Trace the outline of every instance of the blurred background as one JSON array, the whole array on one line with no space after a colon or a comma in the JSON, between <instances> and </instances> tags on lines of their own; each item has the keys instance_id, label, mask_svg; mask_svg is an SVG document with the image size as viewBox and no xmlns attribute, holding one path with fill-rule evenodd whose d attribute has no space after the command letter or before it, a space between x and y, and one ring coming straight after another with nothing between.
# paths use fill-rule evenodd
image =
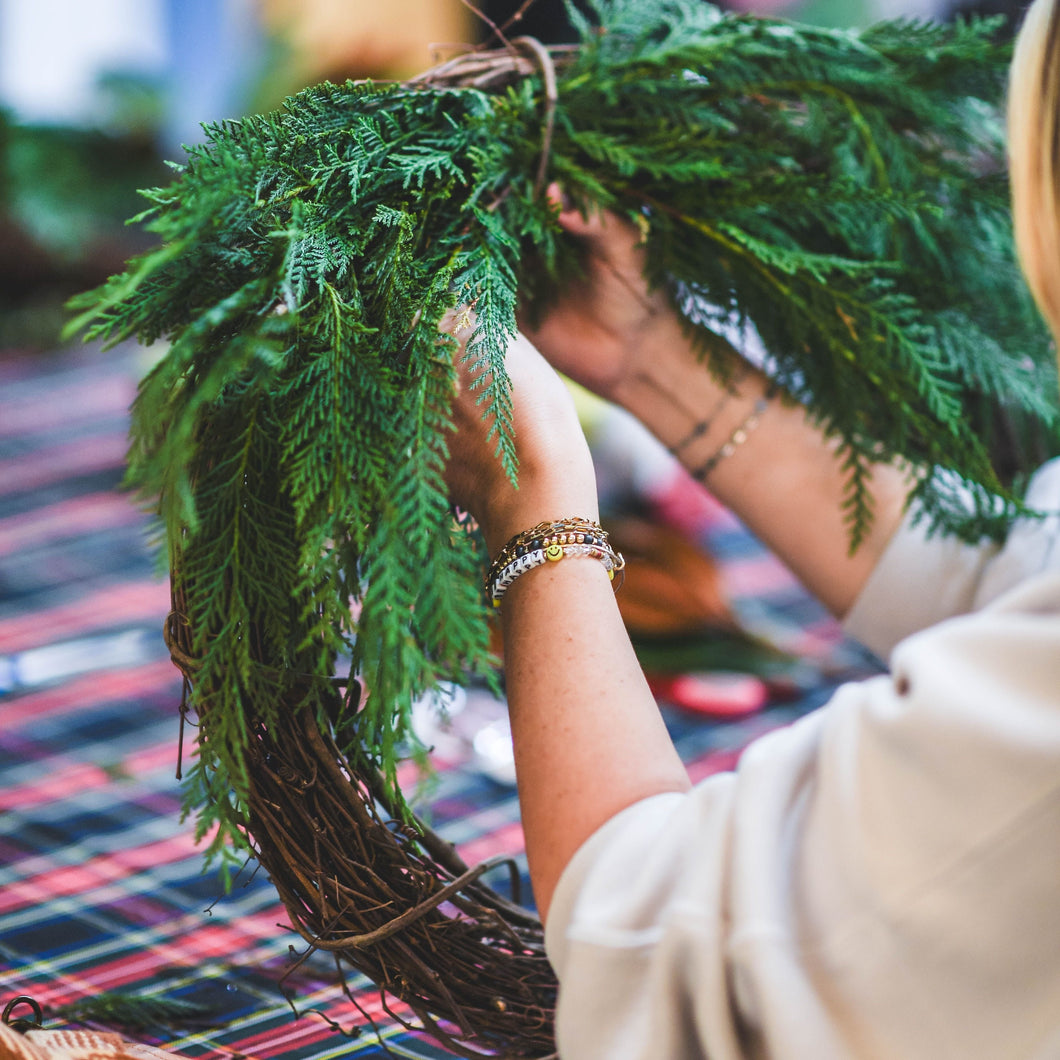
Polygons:
<instances>
[{"instance_id":1,"label":"blurred background","mask_svg":"<svg viewBox=\"0 0 1060 1060\"><path fill-rule=\"evenodd\" d=\"M163 159L182 160L182 147L201 138L200 123L273 108L287 95L314 81L352 77L400 78L427 68L448 44L488 39L491 23L501 25L521 12L511 29L551 42L573 39L562 0L385 0L5 0L0 0L0 348L48 348L54 345L64 298L116 271L142 238L121 223L141 208L134 190L166 181ZM834 25L862 25L884 17L947 17L970 10L1015 13L1023 4L1012 0L848 0L730 0L739 9Z\"/></svg>"}]
</instances>

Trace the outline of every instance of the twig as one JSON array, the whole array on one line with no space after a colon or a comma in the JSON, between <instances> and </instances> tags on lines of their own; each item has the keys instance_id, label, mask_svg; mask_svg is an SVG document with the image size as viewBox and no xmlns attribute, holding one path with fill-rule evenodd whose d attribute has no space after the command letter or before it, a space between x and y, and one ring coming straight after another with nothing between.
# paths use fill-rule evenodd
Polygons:
<instances>
[{"instance_id":1,"label":"twig","mask_svg":"<svg viewBox=\"0 0 1060 1060\"><path fill-rule=\"evenodd\" d=\"M512 46L499 26L483 12L472 4L469 0L460 0L473 14L484 22L489 26L493 33L505 48L511 50Z\"/></svg>"},{"instance_id":2,"label":"twig","mask_svg":"<svg viewBox=\"0 0 1060 1060\"><path fill-rule=\"evenodd\" d=\"M550 157L558 93L555 67L549 50L536 38L529 36L522 36L513 41L514 46L527 51L533 56L541 70L545 94L545 112L542 139L542 148L535 180L535 196L539 196L543 190Z\"/></svg>"},{"instance_id":3,"label":"twig","mask_svg":"<svg viewBox=\"0 0 1060 1060\"><path fill-rule=\"evenodd\" d=\"M537 0L525 0L517 11L505 21L501 28L503 30L507 30L515 23L521 21L527 11Z\"/></svg>"}]
</instances>

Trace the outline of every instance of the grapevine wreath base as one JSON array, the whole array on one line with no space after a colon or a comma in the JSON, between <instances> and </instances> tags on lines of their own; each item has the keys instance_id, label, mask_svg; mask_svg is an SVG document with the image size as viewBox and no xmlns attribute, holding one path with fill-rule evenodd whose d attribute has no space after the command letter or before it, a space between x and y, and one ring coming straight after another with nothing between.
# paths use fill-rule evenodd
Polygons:
<instances>
[{"instance_id":1,"label":"grapevine wreath base","mask_svg":"<svg viewBox=\"0 0 1060 1060\"><path fill-rule=\"evenodd\" d=\"M341 976L349 967L379 985L383 1009L410 1029L425 1029L460 1055L541 1058L555 1056L552 1026L557 983L544 951L542 925L535 915L492 890L482 879L489 871L510 867L512 894L519 900L519 875L510 859L499 857L468 867L452 847L418 819L394 806L377 771L347 759L333 737L295 695L281 725L257 725L245 751L250 784L246 818L246 844L270 878L297 931L313 950L331 953ZM196 673L185 601L176 587L166 630L168 647L189 688ZM388 994L402 1001L422 1023L418 1028L387 1005ZM331 687L336 717L344 695L338 680Z\"/></svg>"}]
</instances>

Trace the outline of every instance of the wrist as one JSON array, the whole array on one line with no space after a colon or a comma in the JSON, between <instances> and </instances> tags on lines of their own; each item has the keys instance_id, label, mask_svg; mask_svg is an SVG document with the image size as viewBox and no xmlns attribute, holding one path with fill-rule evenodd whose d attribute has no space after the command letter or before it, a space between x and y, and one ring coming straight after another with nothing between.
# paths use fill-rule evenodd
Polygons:
<instances>
[{"instance_id":1,"label":"wrist","mask_svg":"<svg viewBox=\"0 0 1060 1060\"><path fill-rule=\"evenodd\" d=\"M509 486L489 507L486 515L478 520L491 558L495 557L512 537L542 522L576 517L598 521L599 513L595 476L587 444L580 439L579 451L566 453L562 461L553 461L547 469L525 463L520 466L517 487Z\"/></svg>"},{"instance_id":2,"label":"wrist","mask_svg":"<svg viewBox=\"0 0 1060 1060\"><path fill-rule=\"evenodd\" d=\"M699 449L709 449L716 438L720 438L728 422L746 400L754 401L764 386L764 379L728 342L719 337L714 348L699 353L692 348L685 333L677 328L671 341L646 350L635 366L614 389L612 399L642 422L659 440L687 464ZM720 374L704 361L720 357Z\"/></svg>"},{"instance_id":3,"label":"wrist","mask_svg":"<svg viewBox=\"0 0 1060 1060\"><path fill-rule=\"evenodd\" d=\"M585 557L600 561L612 582L624 569L624 559L610 544L607 533L596 520L577 516L543 521L525 529L508 540L492 562L486 581L488 597L493 607L498 607L510 586L523 575L536 568L556 563L566 558Z\"/></svg>"}]
</instances>

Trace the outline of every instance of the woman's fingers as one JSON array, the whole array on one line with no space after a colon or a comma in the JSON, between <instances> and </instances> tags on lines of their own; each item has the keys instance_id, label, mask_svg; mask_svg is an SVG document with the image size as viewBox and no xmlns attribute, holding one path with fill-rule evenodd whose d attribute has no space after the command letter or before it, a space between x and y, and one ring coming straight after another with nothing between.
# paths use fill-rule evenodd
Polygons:
<instances>
[{"instance_id":1,"label":"woman's fingers","mask_svg":"<svg viewBox=\"0 0 1060 1060\"><path fill-rule=\"evenodd\" d=\"M558 183L548 189L549 198L558 206L557 222L583 246L583 274L567 282L539 316L519 322L547 359L559 370L603 397L610 397L617 386L628 376L642 347L645 330L669 307L660 291L650 291L645 276L645 248L639 227L611 212L590 209L585 215L564 198Z\"/></svg>"},{"instance_id":2,"label":"woman's fingers","mask_svg":"<svg viewBox=\"0 0 1060 1060\"><path fill-rule=\"evenodd\" d=\"M566 232L584 241L590 254L608 262L612 268L633 273L638 276L643 272L644 230L634 223L610 211L591 208L585 213L571 202L557 182L547 188L547 197L558 208L557 221Z\"/></svg>"}]
</instances>

